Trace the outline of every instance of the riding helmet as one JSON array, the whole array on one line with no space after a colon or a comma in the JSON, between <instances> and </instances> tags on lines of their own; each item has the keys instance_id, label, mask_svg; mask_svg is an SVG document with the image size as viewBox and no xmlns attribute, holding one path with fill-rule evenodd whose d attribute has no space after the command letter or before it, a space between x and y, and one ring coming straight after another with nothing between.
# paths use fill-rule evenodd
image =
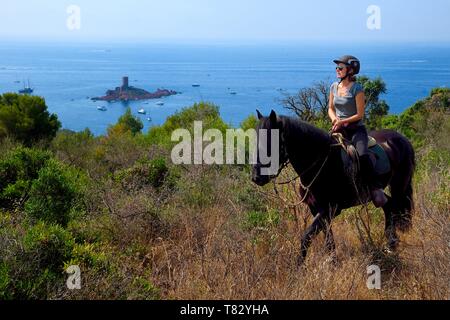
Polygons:
<instances>
[{"instance_id":1,"label":"riding helmet","mask_svg":"<svg viewBox=\"0 0 450 320\"><path fill-rule=\"evenodd\" d=\"M353 72L352 74L355 75L359 74L361 66L360 61L359 59L353 56L349 55L344 55L346 56L343 56L338 59L333 60L333 62L337 64L342 63L352 68Z\"/></svg>"}]
</instances>

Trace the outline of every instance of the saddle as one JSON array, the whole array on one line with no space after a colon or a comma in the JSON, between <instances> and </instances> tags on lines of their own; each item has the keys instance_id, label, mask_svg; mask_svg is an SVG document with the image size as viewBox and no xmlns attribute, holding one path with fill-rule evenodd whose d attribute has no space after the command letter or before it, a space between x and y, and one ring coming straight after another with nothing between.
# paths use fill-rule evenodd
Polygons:
<instances>
[{"instance_id":1,"label":"saddle","mask_svg":"<svg viewBox=\"0 0 450 320\"><path fill-rule=\"evenodd\" d=\"M360 171L359 164L359 156L357 150L349 140L345 139L341 133L334 133L333 137L342 148L341 153L342 160L347 171L353 175L357 175ZM369 136L368 146L369 150L369 154L372 161L374 165L375 173L378 175L383 175L387 173L391 170L391 167L389 159L384 149L377 142L375 138Z\"/></svg>"}]
</instances>

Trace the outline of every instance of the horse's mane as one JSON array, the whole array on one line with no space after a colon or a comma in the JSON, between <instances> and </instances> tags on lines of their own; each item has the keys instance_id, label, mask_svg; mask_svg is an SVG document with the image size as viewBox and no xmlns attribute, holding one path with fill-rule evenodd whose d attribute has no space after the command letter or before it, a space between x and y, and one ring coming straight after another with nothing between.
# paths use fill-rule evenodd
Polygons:
<instances>
[{"instance_id":1,"label":"horse's mane","mask_svg":"<svg viewBox=\"0 0 450 320\"><path fill-rule=\"evenodd\" d=\"M291 117L287 116L280 116L284 128L288 134L294 136L303 137L307 136L309 141L313 144L320 143L326 143L330 144L332 140L331 136L325 131L313 125L298 118Z\"/></svg>"}]
</instances>

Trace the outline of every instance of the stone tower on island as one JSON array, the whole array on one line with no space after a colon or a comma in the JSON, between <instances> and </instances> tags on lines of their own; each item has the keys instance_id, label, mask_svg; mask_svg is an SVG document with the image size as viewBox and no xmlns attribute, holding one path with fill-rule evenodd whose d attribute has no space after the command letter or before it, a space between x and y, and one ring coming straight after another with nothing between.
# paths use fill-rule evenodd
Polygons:
<instances>
[{"instance_id":1,"label":"stone tower on island","mask_svg":"<svg viewBox=\"0 0 450 320\"><path fill-rule=\"evenodd\" d=\"M128 76L124 76L123 79L121 89L122 91L126 91L129 87L129 80Z\"/></svg>"}]
</instances>

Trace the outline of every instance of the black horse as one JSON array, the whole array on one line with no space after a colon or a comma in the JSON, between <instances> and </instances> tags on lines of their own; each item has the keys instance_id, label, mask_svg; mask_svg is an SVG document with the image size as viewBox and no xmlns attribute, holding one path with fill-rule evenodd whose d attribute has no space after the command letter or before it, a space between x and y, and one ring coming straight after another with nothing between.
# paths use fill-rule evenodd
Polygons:
<instances>
[{"instance_id":1,"label":"black horse","mask_svg":"<svg viewBox=\"0 0 450 320\"><path fill-rule=\"evenodd\" d=\"M258 162L253 166L252 181L260 186L265 185L280 173L285 164L289 161L299 176L302 184L301 196L309 207L314 219L312 223L307 229L301 240L301 253L297 262L301 265L306 257L308 248L314 236L323 231L326 237L326 248L335 255L335 244L330 221L345 209L370 202L370 196L362 197L345 168L341 154L341 148L336 147L336 140L328 133L312 125L298 119L277 115L273 110L269 117L265 117L258 111L259 124L257 130L266 129L269 137L273 129L278 130L279 136L279 169L278 174L268 175L261 175L261 169L270 166L261 163L259 155L263 148L270 155L272 151L271 139L267 138L267 144L262 145L258 136ZM379 177L385 187L389 186L390 190L387 203L383 208L385 215L385 233L390 250L395 250L399 241L396 231L397 228L403 231L409 229L412 223L413 196L412 179L415 166L415 153L411 144L403 135L391 130L383 130L370 133L384 149L389 159L391 171Z\"/></svg>"}]
</instances>

